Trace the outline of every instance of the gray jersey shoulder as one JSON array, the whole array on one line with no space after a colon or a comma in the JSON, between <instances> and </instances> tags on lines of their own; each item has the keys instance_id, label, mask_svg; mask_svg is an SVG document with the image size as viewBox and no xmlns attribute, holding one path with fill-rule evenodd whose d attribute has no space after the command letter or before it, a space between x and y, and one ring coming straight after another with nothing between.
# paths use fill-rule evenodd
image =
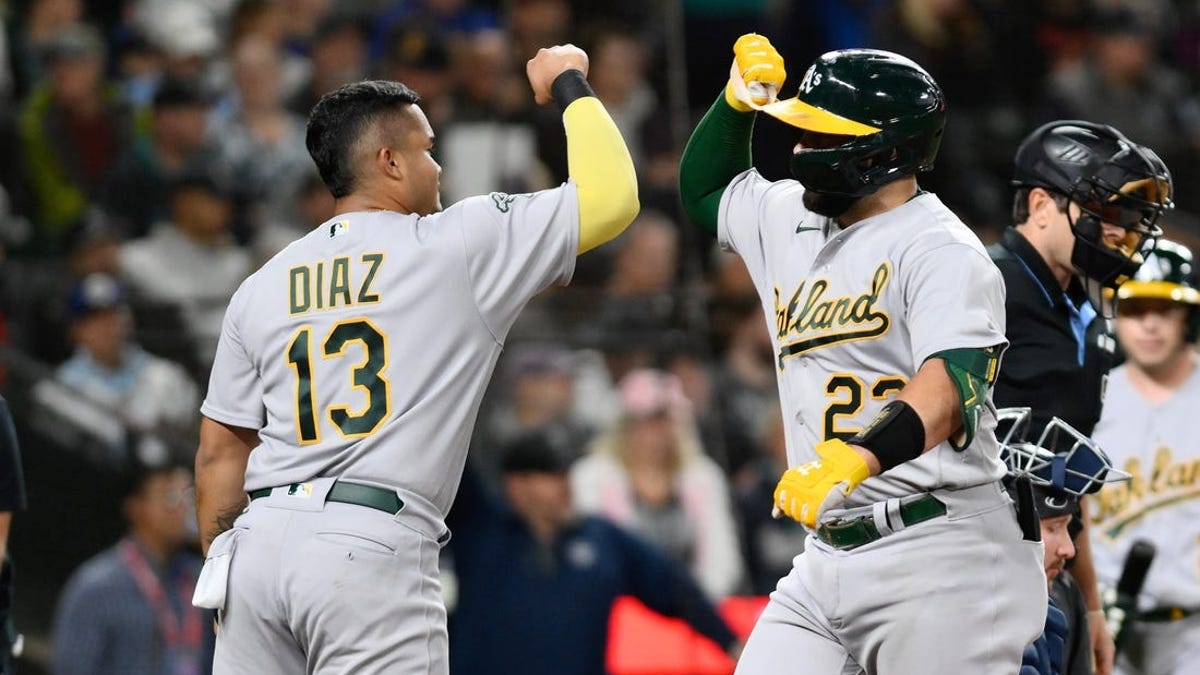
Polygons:
<instances>
[{"instance_id":1,"label":"gray jersey shoulder","mask_svg":"<svg viewBox=\"0 0 1200 675\"><path fill-rule=\"evenodd\" d=\"M559 188L527 195L492 194L466 200L424 218L383 212L349 214L325 223L281 251L242 285L227 317L203 412L216 420L257 429L263 444L251 454L245 487L253 489L301 481L320 476L338 476L406 489L446 510L456 489L479 403L509 329L528 299L551 284L569 282L578 245L578 207L573 182Z\"/></svg>"}]
</instances>

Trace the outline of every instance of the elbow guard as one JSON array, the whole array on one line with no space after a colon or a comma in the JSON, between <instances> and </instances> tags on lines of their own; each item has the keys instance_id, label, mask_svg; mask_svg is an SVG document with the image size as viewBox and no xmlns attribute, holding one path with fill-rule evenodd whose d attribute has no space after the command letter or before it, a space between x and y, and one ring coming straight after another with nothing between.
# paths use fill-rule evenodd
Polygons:
<instances>
[{"instance_id":1,"label":"elbow guard","mask_svg":"<svg viewBox=\"0 0 1200 675\"><path fill-rule=\"evenodd\" d=\"M953 349L940 352L932 356L942 359L948 374L959 394L962 426L958 433L951 436L949 440L954 449L960 451L968 447L973 440L981 408L986 404L988 392L996 378L1001 350L1000 345L986 348L973 348Z\"/></svg>"}]
</instances>

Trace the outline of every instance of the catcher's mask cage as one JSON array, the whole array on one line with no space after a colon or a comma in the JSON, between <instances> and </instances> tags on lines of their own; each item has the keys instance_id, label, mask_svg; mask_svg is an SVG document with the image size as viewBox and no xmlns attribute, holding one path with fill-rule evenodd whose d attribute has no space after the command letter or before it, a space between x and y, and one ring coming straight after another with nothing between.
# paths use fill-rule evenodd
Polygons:
<instances>
[{"instance_id":1,"label":"catcher's mask cage","mask_svg":"<svg viewBox=\"0 0 1200 675\"><path fill-rule=\"evenodd\" d=\"M1007 428L1000 438L1002 458L1008 468L1009 476L1027 478L1034 486L1056 490L1078 497L1099 491L1105 484L1127 481L1131 478L1130 474L1114 468L1110 459L1093 441L1056 416L1051 419L1035 440L1030 439L1031 409L1027 407L1001 408L997 412L998 428ZM1067 448L1055 452L1048 448Z\"/></svg>"}]
</instances>

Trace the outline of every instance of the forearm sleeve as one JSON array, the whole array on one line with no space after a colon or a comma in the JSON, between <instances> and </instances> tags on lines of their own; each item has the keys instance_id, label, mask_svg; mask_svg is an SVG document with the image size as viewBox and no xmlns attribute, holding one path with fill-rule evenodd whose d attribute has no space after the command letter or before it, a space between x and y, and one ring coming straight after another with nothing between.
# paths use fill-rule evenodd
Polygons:
<instances>
[{"instance_id":1,"label":"forearm sleeve","mask_svg":"<svg viewBox=\"0 0 1200 675\"><path fill-rule=\"evenodd\" d=\"M725 189L733 178L752 166L750 141L752 137L755 114L738 112L731 107L722 93L717 99L694 130L683 153L680 169L680 193L684 210L696 225L714 234L717 232L720 201Z\"/></svg>"},{"instance_id":2,"label":"forearm sleeve","mask_svg":"<svg viewBox=\"0 0 1200 675\"><path fill-rule=\"evenodd\" d=\"M563 113L566 132L569 176L576 182L580 213L580 232L578 252L582 253L615 238L633 221L639 210L637 179L629 151L614 122L597 98L588 95L571 102Z\"/></svg>"}]
</instances>

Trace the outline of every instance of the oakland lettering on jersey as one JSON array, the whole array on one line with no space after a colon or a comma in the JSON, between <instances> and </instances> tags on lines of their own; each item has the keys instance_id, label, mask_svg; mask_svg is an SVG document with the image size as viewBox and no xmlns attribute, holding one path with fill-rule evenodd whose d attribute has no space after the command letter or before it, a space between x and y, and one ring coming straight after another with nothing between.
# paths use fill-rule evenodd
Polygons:
<instances>
[{"instance_id":1,"label":"oakland lettering on jersey","mask_svg":"<svg viewBox=\"0 0 1200 675\"><path fill-rule=\"evenodd\" d=\"M1149 513L1187 500L1200 498L1200 459L1184 459L1176 462L1170 447L1161 447L1156 450L1148 474L1144 468L1140 458L1130 458L1122 468L1132 476L1130 481L1105 486L1098 494L1092 509L1091 522L1103 530L1108 537L1117 538L1126 526L1134 523Z\"/></svg>"},{"instance_id":2,"label":"oakland lettering on jersey","mask_svg":"<svg viewBox=\"0 0 1200 675\"><path fill-rule=\"evenodd\" d=\"M779 288L775 288L777 337L781 346L777 357L781 369L785 359L805 352L839 343L864 339L875 339L885 334L890 329L890 319L884 311L876 309L876 305L890 278L891 271L890 264L885 262L880 264L874 272L869 290L857 296L824 297L829 283L824 278L813 279L810 287L807 280L801 281L785 306L781 305Z\"/></svg>"},{"instance_id":3,"label":"oakland lettering on jersey","mask_svg":"<svg viewBox=\"0 0 1200 675\"><path fill-rule=\"evenodd\" d=\"M331 309L379 302L380 296L370 290L384 258L384 253L363 253L358 264L352 266L350 256L335 257L331 260L296 266L289 269L289 302L291 315L298 315L311 311Z\"/></svg>"}]
</instances>

